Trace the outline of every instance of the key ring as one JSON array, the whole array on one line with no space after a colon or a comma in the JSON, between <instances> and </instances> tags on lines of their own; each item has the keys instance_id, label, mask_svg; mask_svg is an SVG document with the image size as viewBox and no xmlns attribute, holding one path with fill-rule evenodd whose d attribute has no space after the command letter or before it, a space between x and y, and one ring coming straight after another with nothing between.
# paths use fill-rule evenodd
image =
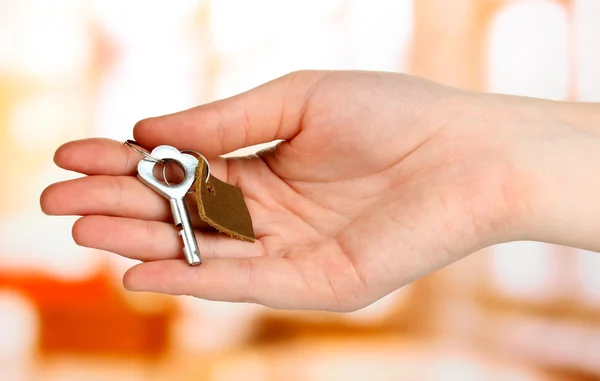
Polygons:
<instances>
[{"instance_id":1,"label":"key ring","mask_svg":"<svg viewBox=\"0 0 600 381\"><path fill-rule=\"evenodd\" d=\"M195 155L198 159L202 159L205 163L207 167L207 175L205 180L207 183L209 179L211 174L210 165L208 161L203 155L196 151L192 150L183 150L179 151L182 153L186 153ZM167 179L166 174L166 167L167 169L166 163L164 163L162 171L163 179L168 186L170 186L170 184Z\"/></svg>"},{"instance_id":2,"label":"key ring","mask_svg":"<svg viewBox=\"0 0 600 381\"><path fill-rule=\"evenodd\" d=\"M145 160L148 160L153 162L162 164L164 166L166 163L166 161L162 159L155 158L155 157L137 148L134 146L142 147L134 140L129 139L124 142L124 144L128 146L136 152L140 154L144 157Z\"/></svg>"},{"instance_id":3,"label":"key ring","mask_svg":"<svg viewBox=\"0 0 600 381\"><path fill-rule=\"evenodd\" d=\"M186 153L194 155L199 159L202 159L205 163L207 167L207 175L205 180L207 183L209 179L211 174L211 170L209 161L201 154L199 152L192 150L182 150L181 153Z\"/></svg>"}]
</instances>

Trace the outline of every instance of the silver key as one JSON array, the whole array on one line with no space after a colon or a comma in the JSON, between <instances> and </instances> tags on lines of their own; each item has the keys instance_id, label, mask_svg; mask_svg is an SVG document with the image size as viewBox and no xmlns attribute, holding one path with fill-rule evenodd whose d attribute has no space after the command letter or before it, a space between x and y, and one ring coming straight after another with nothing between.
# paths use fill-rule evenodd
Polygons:
<instances>
[{"instance_id":1,"label":"silver key","mask_svg":"<svg viewBox=\"0 0 600 381\"><path fill-rule=\"evenodd\" d=\"M155 148L150 155L157 159L177 162L184 171L184 178L182 182L176 185L168 185L161 182L154 177L154 168L157 162L146 159L142 159L138 165L138 179L161 195L169 200L171 207L175 225L182 228L179 233L183 240L183 249L186 259L190 265L200 265L201 259L196 239L187 208L184 201L185 196L191 188L195 180L196 172L199 162L197 158L191 155L183 153L171 146L162 145Z\"/></svg>"}]
</instances>

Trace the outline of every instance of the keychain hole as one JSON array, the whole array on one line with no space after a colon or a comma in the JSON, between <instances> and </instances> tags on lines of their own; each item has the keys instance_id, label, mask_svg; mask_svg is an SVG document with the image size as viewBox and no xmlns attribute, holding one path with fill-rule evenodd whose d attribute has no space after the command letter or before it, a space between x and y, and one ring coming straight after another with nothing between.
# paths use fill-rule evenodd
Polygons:
<instances>
[{"instance_id":1,"label":"keychain hole","mask_svg":"<svg viewBox=\"0 0 600 381\"><path fill-rule=\"evenodd\" d=\"M166 163L158 163L154 166L153 171L154 176L161 184L169 186L174 186L178 185L182 183L185 177L185 171L182 165L178 162L174 160L166 159L162 160Z\"/></svg>"}]
</instances>

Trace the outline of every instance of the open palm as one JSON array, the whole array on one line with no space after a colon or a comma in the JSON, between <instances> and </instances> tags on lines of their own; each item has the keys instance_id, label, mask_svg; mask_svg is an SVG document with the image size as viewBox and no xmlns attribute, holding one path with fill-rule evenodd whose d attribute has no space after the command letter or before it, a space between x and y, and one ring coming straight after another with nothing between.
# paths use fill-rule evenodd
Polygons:
<instances>
[{"instance_id":1,"label":"open palm","mask_svg":"<svg viewBox=\"0 0 600 381\"><path fill-rule=\"evenodd\" d=\"M474 95L401 74L385 73L304 71L293 73L236 96L174 114L143 120L134 128L134 138L147 149L164 144L198 151L210 159L213 176L242 188L251 215L257 239L255 243L241 242L216 233L196 232L203 264L192 268L183 259L177 230L170 221L169 202L135 179L135 170L141 156L121 143L106 139L89 139L67 143L58 149L54 160L60 167L89 175L82 178L54 184L45 189L40 203L47 214L84 216L74 225L73 234L77 244L109 251L143 261L125 273L124 285L132 290L191 295L206 299L254 302L278 308L348 311L358 309L415 279L487 245L505 239L509 216L519 207L520 191L511 168L496 148L504 136L492 135L482 125L487 113L465 105L483 102ZM275 140L283 140L274 148L246 158L222 158L218 156L240 148Z\"/></svg>"}]
</instances>

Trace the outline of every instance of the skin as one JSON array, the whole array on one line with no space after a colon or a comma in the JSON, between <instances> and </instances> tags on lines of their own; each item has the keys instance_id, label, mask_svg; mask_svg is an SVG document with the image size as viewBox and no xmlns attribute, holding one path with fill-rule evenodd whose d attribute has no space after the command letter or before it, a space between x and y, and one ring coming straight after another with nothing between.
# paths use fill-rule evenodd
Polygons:
<instances>
[{"instance_id":1,"label":"skin","mask_svg":"<svg viewBox=\"0 0 600 381\"><path fill-rule=\"evenodd\" d=\"M142 120L134 127L134 138L148 150L162 144L198 151L210 159L213 175L243 189L258 240L254 243L241 242L216 233L196 232L204 264L191 268L182 257L180 240L171 222L168 202L134 178L140 155L119 142L98 138L69 142L57 149L54 162L62 168L89 176L50 185L41 196L41 207L47 215L82 215L73 228L73 236L78 245L114 252L141 261L124 275L124 285L128 290L192 296L212 300L260 303L274 308L352 311L365 307L394 290L489 245L516 240L534 240L600 251L600 202L600 107L596 104L570 103L463 91L402 74L349 71L297 71L241 94L174 114ZM222 153L278 139L284 140L274 148L247 158L221 158Z\"/></svg>"}]
</instances>

